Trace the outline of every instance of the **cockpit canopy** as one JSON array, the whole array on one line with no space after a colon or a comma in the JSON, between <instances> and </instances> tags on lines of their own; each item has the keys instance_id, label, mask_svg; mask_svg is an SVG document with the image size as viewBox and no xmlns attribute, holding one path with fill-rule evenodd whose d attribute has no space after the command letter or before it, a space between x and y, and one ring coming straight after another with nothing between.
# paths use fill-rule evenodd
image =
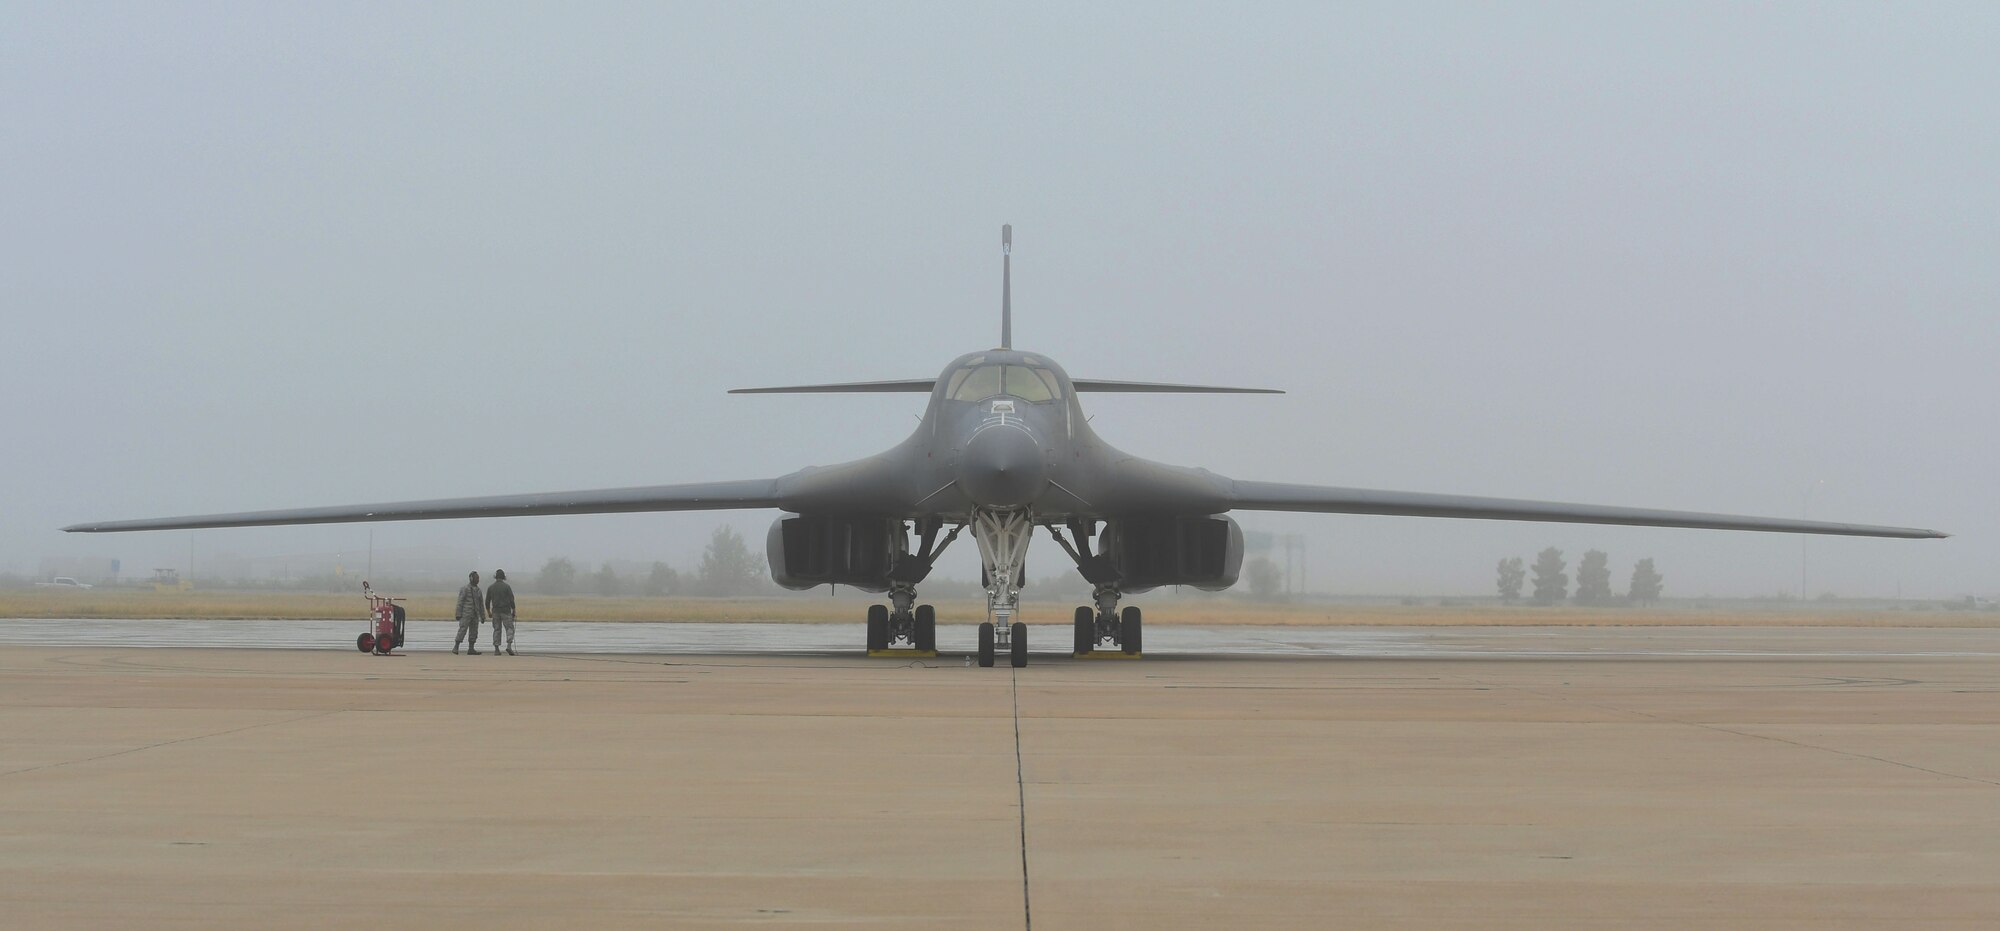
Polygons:
<instances>
[{"instance_id":1,"label":"cockpit canopy","mask_svg":"<svg viewBox=\"0 0 2000 931\"><path fill-rule=\"evenodd\" d=\"M944 397L951 400L975 402L1001 394L1035 403L1059 401L1062 397L1061 382L1053 371L1042 366L1010 363L987 363L980 355L950 374L946 384Z\"/></svg>"}]
</instances>

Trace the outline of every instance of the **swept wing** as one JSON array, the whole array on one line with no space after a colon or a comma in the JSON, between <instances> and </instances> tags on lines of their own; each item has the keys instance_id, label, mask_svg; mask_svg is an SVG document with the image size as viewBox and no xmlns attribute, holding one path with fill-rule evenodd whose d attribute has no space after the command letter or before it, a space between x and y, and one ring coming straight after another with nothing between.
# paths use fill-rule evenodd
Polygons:
<instances>
[{"instance_id":1,"label":"swept wing","mask_svg":"<svg viewBox=\"0 0 2000 931\"><path fill-rule=\"evenodd\" d=\"M707 510L778 507L777 479L752 480L634 487L530 494L454 498L312 508L273 510L77 524L63 528L67 532L111 532L308 524L547 515Z\"/></svg>"},{"instance_id":2,"label":"swept wing","mask_svg":"<svg viewBox=\"0 0 2000 931\"><path fill-rule=\"evenodd\" d=\"M729 394L823 393L894 393L898 392L927 393L932 391L937 380L933 378L873 381L766 387L730 389Z\"/></svg>"},{"instance_id":3,"label":"swept wing","mask_svg":"<svg viewBox=\"0 0 2000 931\"><path fill-rule=\"evenodd\" d=\"M1942 538L1950 535L1925 529L1541 501L1233 480L1228 496L1230 509L1436 517L1691 528L1904 538Z\"/></svg>"}]
</instances>

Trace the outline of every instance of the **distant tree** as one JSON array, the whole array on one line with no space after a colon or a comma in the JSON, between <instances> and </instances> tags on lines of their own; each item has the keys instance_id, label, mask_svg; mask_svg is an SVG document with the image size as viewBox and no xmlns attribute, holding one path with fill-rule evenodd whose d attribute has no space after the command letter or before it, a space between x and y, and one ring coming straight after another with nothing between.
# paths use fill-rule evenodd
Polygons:
<instances>
[{"instance_id":1,"label":"distant tree","mask_svg":"<svg viewBox=\"0 0 2000 931\"><path fill-rule=\"evenodd\" d=\"M1605 604L1612 599L1611 574L1608 564L1608 554L1598 550L1591 550L1586 552L1578 568L1575 600L1580 604Z\"/></svg>"},{"instance_id":2,"label":"distant tree","mask_svg":"<svg viewBox=\"0 0 2000 931\"><path fill-rule=\"evenodd\" d=\"M1498 566L1498 591L1504 602L1511 603L1520 598L1526 576L1525 562L1519 557L1508 557L1500 560Z\"/></svg>"},{"instance_id":3,"label":"distant tree","mask_svg":"<svg viewBox=\"0 0 2000 931\"><path fill-rule=\"evenodd\" d=\"M646 595L656 597L672 594L680 591L681 583L678 573L665 563L656 561L652 565L651 569L644 583L643 591Z\"/></svg>"},{"instance_id":4,"label":"distant tree","mask_svg":"<svg viewBox=\"0 0 2000 931\"><path fill-rule=\"evenodd\" d=\"M760 590L765 560L752 554L741 535L731 527L725 525L716 529L705 550L698 570L696 587L698 594L720 597L750 594Z\"/></svg>"},{"instance_id":5,"label":"distant tree","mask_svg":"<svg viewBox=\"0 0 2000 931\"><path fill-rule=\"evenodd\" d=\"M1537 604L1548 605L1564 600L1567 596L1569 578L1566 573L1566 564L1561 551L1554 547L1549 547L1539 553L1533 568L1533 599Z\"/></svg>"},{"instance_id":6,"label":"distant tree","mask_svg":"<svg viewBox=\"0 0 2000 931\"><path fill-rule=\"evenodd\" d=\"M1257 557L1244 566L1244 574L1249 592L1252 598L1259 601L1277 601L1281 598L1283 583L1283 572L1267 557Z\"/></svg>"},{"instance_id":7,"label":"distant tree","mask_svg":"<svg viewBox=\"0 0 2000 931\"><path fill-rule=\"evenodd\" d=\"M574 565L568 558L549 558L536 577L535 590L538 594L553 595L567 595L575 592L577 571Z\"/></svg>"},{"instance_id":8,"label":"distant tree","mask_svg":"<svg viewBox=\"0 0 2000 931\"><path fill-rule=\"evenodd\" d=\"M1663 577L1657 572L1652 557L1638 560L1632 574L1628 596L1633 603L1648 604L1656 602L1660 598L1663 588Z\"/></svg>"},{"instance_id":9,"label":"distant tree","mask_svg":"<svg viewBox=\"0 0 2000 931\"><path fill-rule=\"evenodd\" d=\"M601 596L616 596L623 593L623 582L616 574L610 563L605 562L597 572L592 574L591 583L593 592Z\"/></svg>"}]
</instances>

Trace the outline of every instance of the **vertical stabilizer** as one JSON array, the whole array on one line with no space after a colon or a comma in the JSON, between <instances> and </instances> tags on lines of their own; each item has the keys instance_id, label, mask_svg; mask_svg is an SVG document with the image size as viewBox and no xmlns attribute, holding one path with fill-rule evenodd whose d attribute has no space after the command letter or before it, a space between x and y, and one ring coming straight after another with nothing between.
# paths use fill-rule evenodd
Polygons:
<instances>
[{"instance_id":1,"label":"vertical stabilizer","mask_svg":"<svg viewBox=\"0 0 2000 931\"><path fill-rule=\"evenodd\" d=\"M1001 349L1011 349L1011 224L1004 224L1002 230L1003 270Z\"/></svg>"}]
</instances>

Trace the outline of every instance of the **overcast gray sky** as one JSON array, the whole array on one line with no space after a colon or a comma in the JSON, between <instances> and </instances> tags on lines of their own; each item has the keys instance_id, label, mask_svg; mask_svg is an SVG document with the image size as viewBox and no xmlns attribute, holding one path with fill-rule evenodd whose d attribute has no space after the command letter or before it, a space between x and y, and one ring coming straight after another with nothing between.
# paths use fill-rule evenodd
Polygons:
<instances>
[{"instance_id":1,"label":"overcast gray sky","mask_svg":"<svg viewBox=\"0 0 2000 931\"><path fill-rule=\"evenodd\" d=\"M130 567L184 563L191 536L198 554L312 552L366 545L367 525L104 536L61 535L71 521L763 476L877 452L905 436L922 397L728 397L727 387L920 376L997 339L998 225L1016 225L1016 346L1052 354L1077 376L1271 385L1285 397L1089 397L1098 433L1133 453L1246 478L1778 515L1817 518L1936 527L1951 541L1811 540L1813 593L1947 595L1998 590L2000 283L2000 5L1960 4L1159 5L913 4L14 4L0 7L0 309L10 351L0 370L0 567L30 572L46 554L118 555ZM1633 559L1655 556L1673 595L1795 592L1801 541L1780 535L1361 517L1242 514L1246 527L1309 534L1312 586L1345 592L1488 592L1499 556L1606 548L1620 587ZM467 546L485 563L531 568L547 555L692 561L718 520L761 538L773 514L756 512L379 524L376 546ZM1039 538L1030 575L1053 572L1064 557Z\"/></svg>"}]
</instances>

